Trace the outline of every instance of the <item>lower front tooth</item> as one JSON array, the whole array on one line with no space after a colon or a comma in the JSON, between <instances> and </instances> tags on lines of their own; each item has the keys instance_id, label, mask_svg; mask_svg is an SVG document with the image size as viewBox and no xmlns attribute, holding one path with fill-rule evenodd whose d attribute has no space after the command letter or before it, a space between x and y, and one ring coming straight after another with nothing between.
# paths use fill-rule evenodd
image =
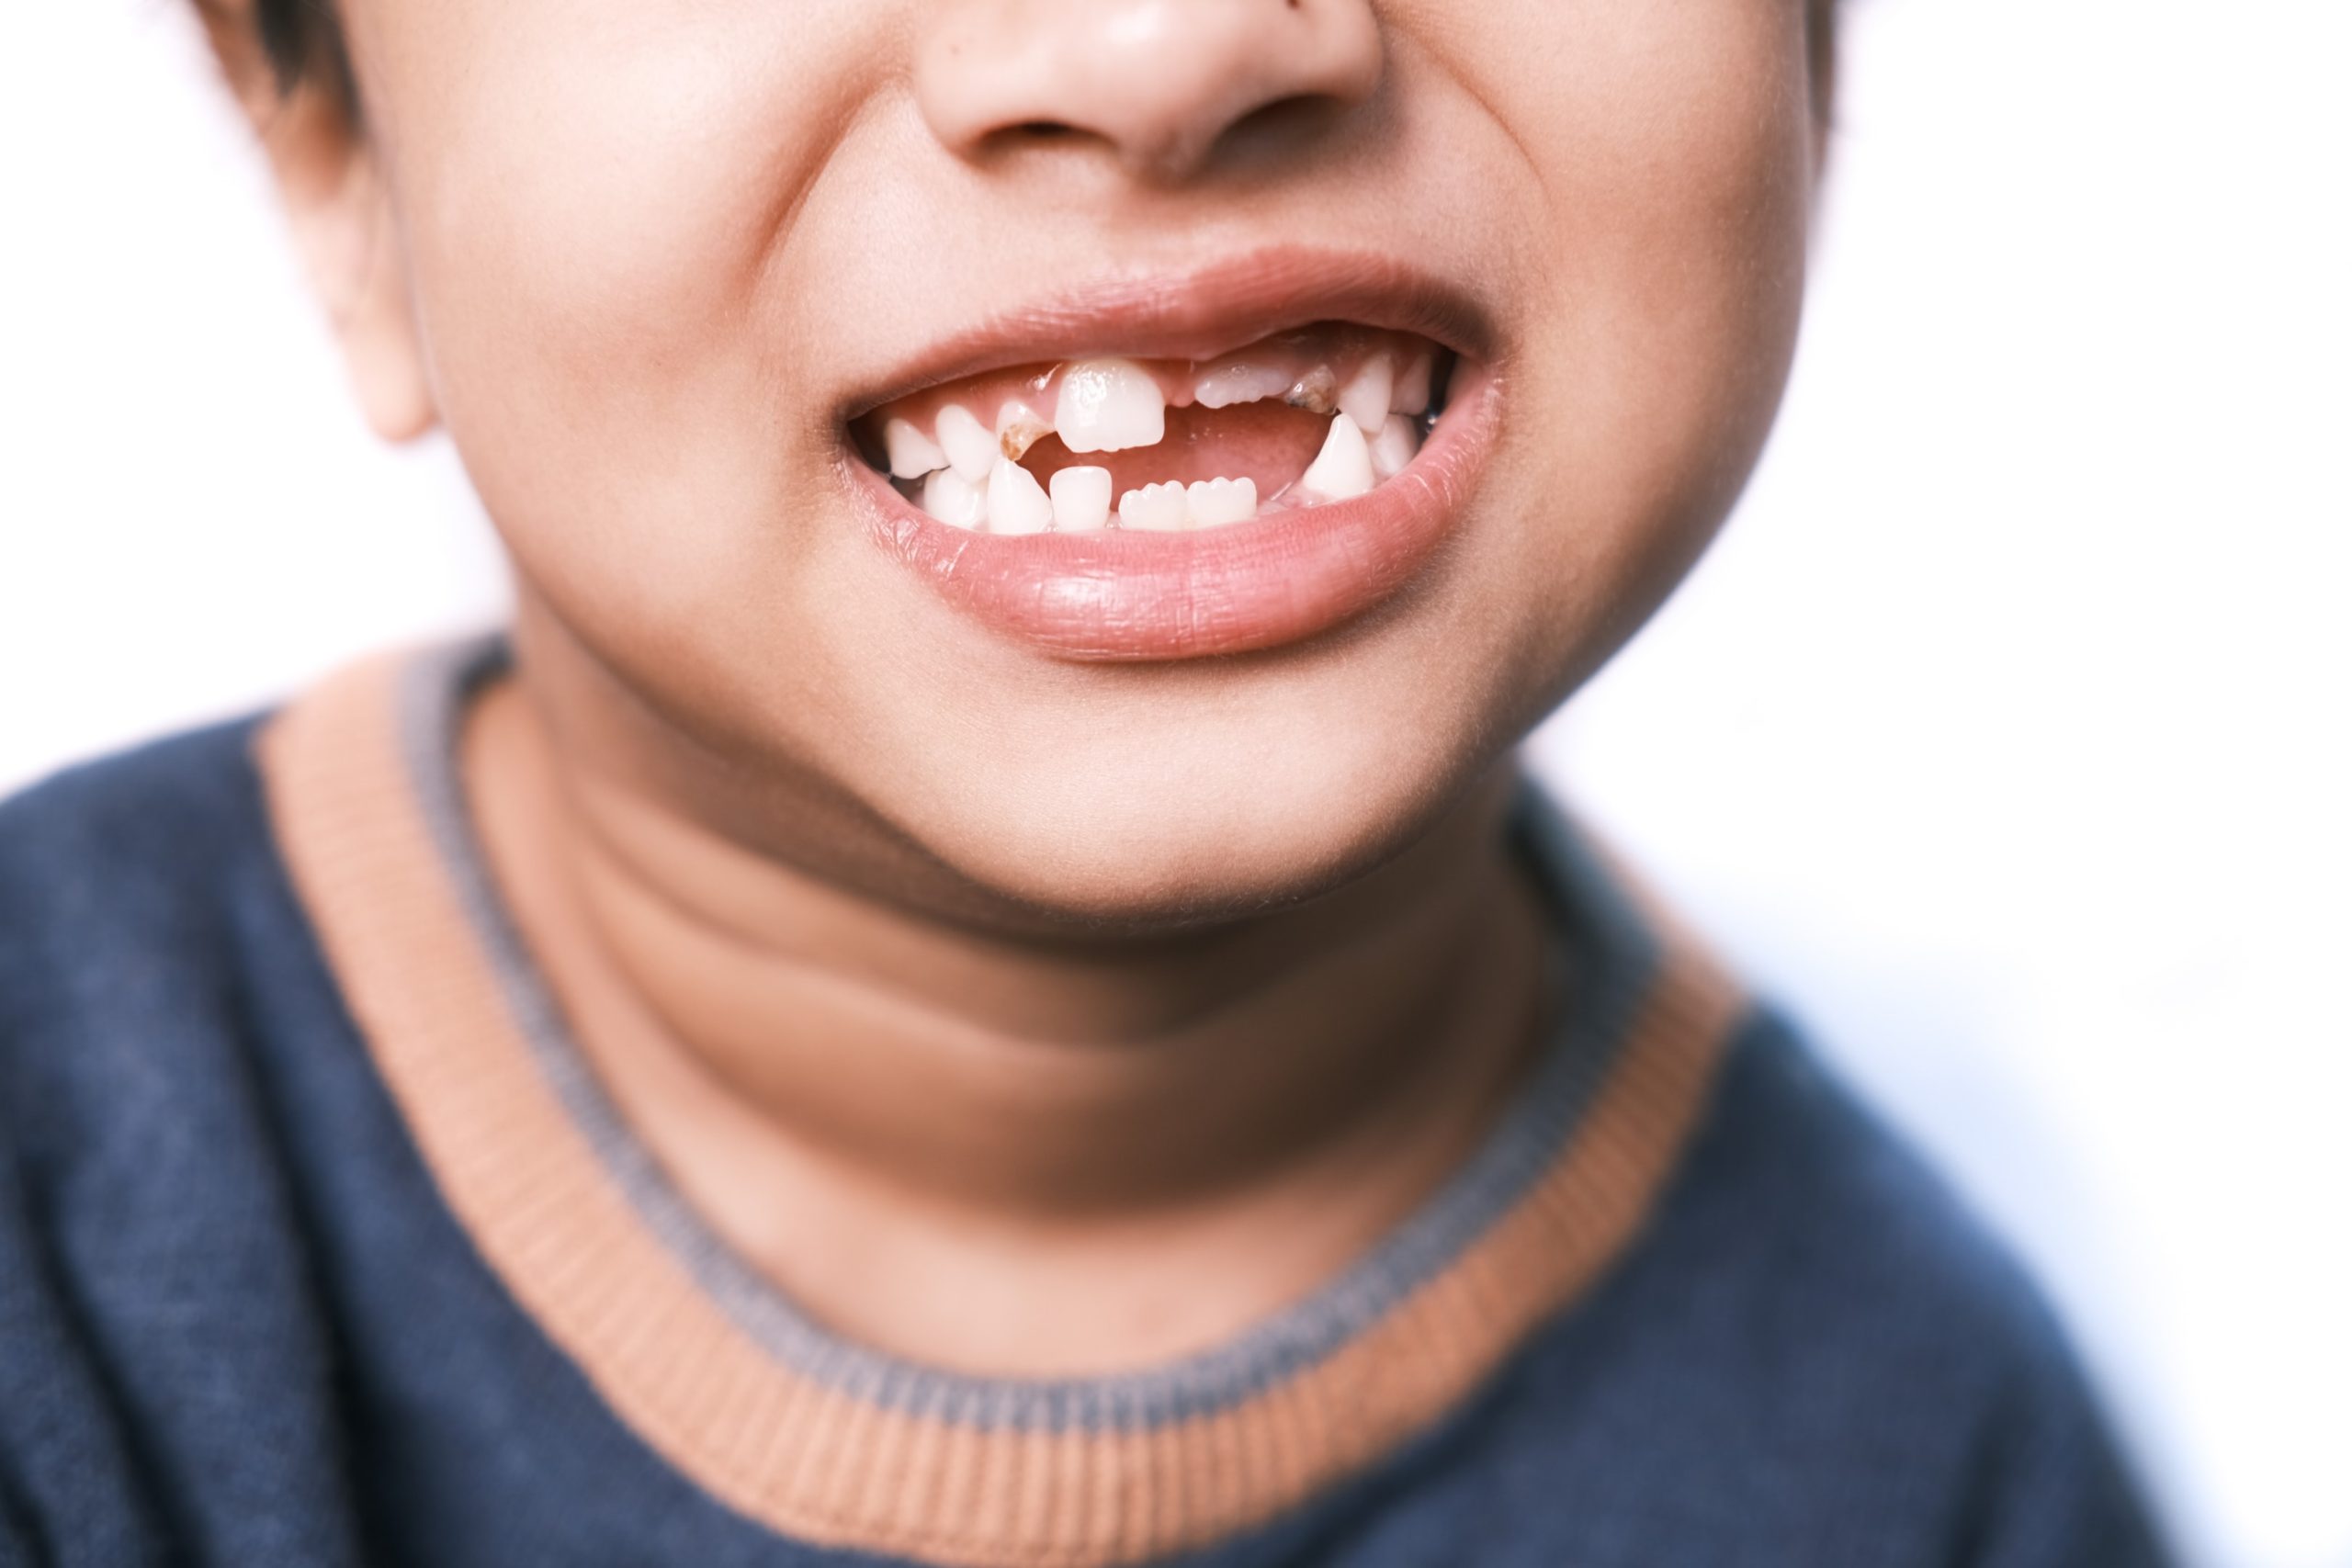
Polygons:
<instances>
[{"instance_id":1,"label":"lower front tooth","mask_svg":"<svg viewBox=\"0 0 2352 1568\"><path fill-rule=\"evenodd\" d=\"M990 473L986 498L989 531L1003 535L1028 535L1044 532L1053 521L1054 513L1046 491L1026 469L1001 456Z\"/></svg>"},{"instance_id":2,"label":"lower front tooth","mask_svg":"<svg viewBox=\"0 0 2352 1568\"><path fill-rule=\"evenodd\" d=\"M1421 439L1419 420L1398 412L1388 417L1370 446L1371 462L1375 476L1382 479L1392 478L1410 464L1419 452Z\"/></svg>"},{"instance_id":3,"label":"lower front tooth","mask_svg":"<svg viewBox=\"0 0 2352 1568\"><path fill-rule=\"evenodd\" d=\"M1335 415L1321 451L1298 481L1298 490L1327 501L1345 501L1369 492L1377 481L1370 453L1363 433L1346 414Z\"/></svg>"},{"instance_id":4,"label":"lower front tooth","mask_svg":"<svg viewBox=\"0 0 2352 1568\"><path fill-rule=\"evenodd\" d=\"M1102 529L1108 524L1114 479L1107 468L1087 466L1064 468L1054 473L1050 482L1050 498L1056 532L1067 533L1085 532Z\"/></svg>"},{"instance_id":5,"label":"lower front tooth","mask_svg":"<svg viewBox=\"0 0 2352 1568\"><path fill-rule=\"evenodd\" d=\"M1189 525L1189 509L1185 485L1177 481L1167 481L1130 491L1123 495L1118 508L1122 528L1153 531L1181 531Z\"/></svg>"},{"instance_id":6,"label":"lower front tooth","mask_svg":"<svg viewBox=\"0 0 2352 1568\"><path fill-rule=\"evenodd\" d=\"M1238 479L1222 478L1193 483L1185 491L1190 526L1198 528L1219 526L1248 520L1256 516L1258 502L1255 479L1245 477Z\"/></svg>"},{"instance_id":7,"label":"lower front tooth","mask_svg":"<svg viewBox=\"0 0 2352 1568\"><path fill-rule=\"evenodd\" d=\"M922 499L922 509L932 517L959 527L977 530L987 522L988 503L985 489L969 481L951 468L933 472L924 482Z\"/></svg>"}]
</instances>

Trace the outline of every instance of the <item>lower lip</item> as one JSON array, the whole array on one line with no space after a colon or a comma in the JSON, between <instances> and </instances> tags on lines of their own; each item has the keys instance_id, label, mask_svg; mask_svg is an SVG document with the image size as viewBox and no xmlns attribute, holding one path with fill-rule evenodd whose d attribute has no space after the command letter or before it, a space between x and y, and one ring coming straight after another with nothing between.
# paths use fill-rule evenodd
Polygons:
<instances>
[{"instance_id":1,"label":"lower lip","mask_svg":"<svg viewBox=\"0 0 2352 1568\"><path fill-rule=\"evenodd\" d=\"M845 451L842 464L850 495L876 543L953 604L993 631L1065 659L1101 661L1173 660L1266 649L1312 637L1365 614L1408 586L1431 562L1473 489L1493 443L1498 395L1490 371L1460 368L1452 404L1410 467L1362 497L1193 533L1107 531L1077 535L990 536L944 524L910 505L874 468Z\"/></svg>"}]
</instances>

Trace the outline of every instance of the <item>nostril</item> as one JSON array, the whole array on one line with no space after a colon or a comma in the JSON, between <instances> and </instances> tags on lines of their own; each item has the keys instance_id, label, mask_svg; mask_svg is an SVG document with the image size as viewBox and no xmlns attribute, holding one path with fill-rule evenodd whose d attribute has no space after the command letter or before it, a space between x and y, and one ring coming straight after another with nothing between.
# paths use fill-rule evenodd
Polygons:
<instances>
[{"instance_id":1,"label":"nostril","mask_svg":"<svg viewBox=\"0 0 2352 1568\"><path fill-rule=\"evenodd\" d=\"M973 151L983 158L994 158L1023 150L1059 146L1084 140L1105 140L1080 127L1063 121L1036 118L1005 125L987 132L978 140Z\"/></svg>"},{"instance_id":2,"label":"nostril","mask_svg":"<svg viewBox=\"0 0 2352 1568\"><path fill-rule=\"evenodd\" d=\"M1374 96L1385 54L1374 0L994 0L942 5L938 28L926 30L916 70L916 95L934 135L957 156L974 160L1052 148L1101 148L1140 176L1161 181L1190 176L1242 127L1253 158L1290 141L1285 132L1312 134Z\"/></svg>"},{"instance_id":3,"label":"nostril","mask_svg":"<svg viewBox=\"0 0 2352 1568\"><path fill-rule=\"evenodd\" d=\"M1346 111L1348 105L1331 95L1308 93L1283 98L1249 111L1225 130L1222 140L1239 146L1304 140Z\"/></svg>"}]
</instances>

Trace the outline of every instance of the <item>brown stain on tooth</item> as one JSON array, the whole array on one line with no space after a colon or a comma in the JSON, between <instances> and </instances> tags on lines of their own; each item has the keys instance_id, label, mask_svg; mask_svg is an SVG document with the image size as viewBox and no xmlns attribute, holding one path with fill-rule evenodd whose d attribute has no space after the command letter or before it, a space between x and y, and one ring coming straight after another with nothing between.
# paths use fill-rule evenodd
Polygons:
<instances>
[{"instance_id":1,"label":"brown stain on tooth","mask_svg":"<svg viewBox=\"0 0 2352 1568\"><path fill-rule=\"evenodd\" d=\"M1318 366L1301 378L1283 398L1288 405L1319 414L1330 414L1337 407L1338 381L1335 374L1329 367Z\"/></svg>"}]
</instances>

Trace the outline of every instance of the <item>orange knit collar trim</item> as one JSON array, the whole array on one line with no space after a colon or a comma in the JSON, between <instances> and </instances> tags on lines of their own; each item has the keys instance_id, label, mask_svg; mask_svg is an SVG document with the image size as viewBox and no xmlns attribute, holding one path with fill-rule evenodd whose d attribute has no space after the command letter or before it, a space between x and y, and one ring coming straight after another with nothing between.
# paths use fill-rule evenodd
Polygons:
<instances>
[{"instance_id":1,"label":"orange knit collar trim","mask_svg":"<svg viewBox=\"0 0 2352 1568\"><path fill-rule=\"evenodd\" d=\"M1106 1568L1196 1549L1263 1523L1360 1472L1461 1404L1539 1326L1574 1301L1630 1242L1675 1165L1747 1004L1736 987L1679 935L1648 921L1532 792L1519 829L1579 950L1577 995L1531 1084L1466 1168L1386 1241L1325 1290L1218 1350L1142 1374L1061 1382L975 1379L913 1365L843 1340L808 1320L702 1228L602 1096L490 887L456 782L455 734L467 695L503 658L488 645L370 664L339 676L289 707L262 735L261 759L279 846L369 1050L446 1201L515 1300L583 1371L616 1415L677 1469L744 1516L802 1541L968 1568Z\"/></svg>"}]
</instances>

